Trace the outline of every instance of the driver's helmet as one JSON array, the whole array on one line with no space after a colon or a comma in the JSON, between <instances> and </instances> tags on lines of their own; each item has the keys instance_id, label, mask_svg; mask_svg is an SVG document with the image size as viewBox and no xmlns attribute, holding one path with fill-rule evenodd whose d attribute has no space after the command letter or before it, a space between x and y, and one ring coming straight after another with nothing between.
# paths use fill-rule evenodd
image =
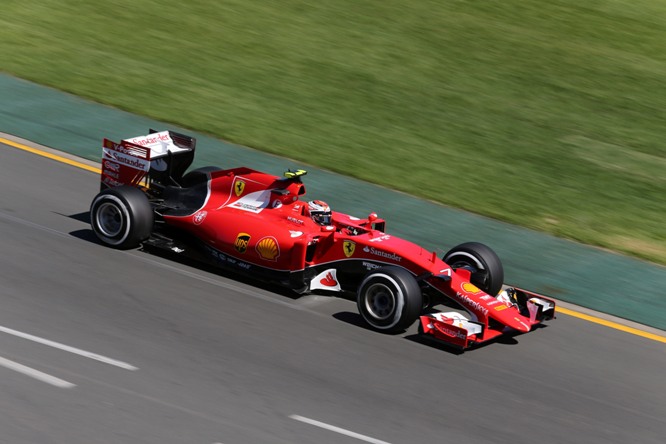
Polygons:
<instances>
[{"instance_id":1,"label":"driver's helmet","mask_svg":"<svg viewBox=\"0 0 666 444\"><path fill-rule=\"evenodd\" d=\"M315 223L326 226L331 224L331 210L329 206L326 202L319 200L308 201L307 209L310 216Z\"/></svg>"}]
</instances>

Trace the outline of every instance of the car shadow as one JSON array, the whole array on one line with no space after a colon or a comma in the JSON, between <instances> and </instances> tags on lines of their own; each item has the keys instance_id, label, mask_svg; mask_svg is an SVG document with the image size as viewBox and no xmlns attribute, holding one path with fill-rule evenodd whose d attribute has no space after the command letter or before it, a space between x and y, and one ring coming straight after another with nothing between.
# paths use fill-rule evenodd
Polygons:
<instances>
[{"instance_id":1,"label":"car shadow","mask_svg":"<svg viewBox=\"0 0 666 444\"><path fill-rule=\"evenodd\" d=\"M232 270L225 269L209 264L204 260L193 257L186 256L167 250L147 245L143 245L138 250L150 255L158 257L184 265L188 267L241 283L252 287L270 292L293 300L298 299L301 295L290 289L273 282L263 281L241 273L237 273Z\"/></svg>"},{"instance_id":2,"label":"car shadow","mask_svg":"<svg viewBox=\"0 0 666 444\"><path fill-rule=\"evenodd\" d=\"M499 344L512 346L520 344L517 337L526 333L516 332L510 332L481 344L473 345L465 349L460 348L435 339L430 336L416 333L406 334L403 338L409 341L453 355L461 355L466 352L470 352L490 346ZM401 336L405 332L389 334L378 331L370 327L363 319L360 314L351 312L344 311L333 314L333 318L353 326L384 335L393 336ZM534 327L533 331L548 327L547 325L539 324Z\"/></svg>"},{"instance_id":3,"label":"car shadow","mask_svg":"<svg viewBox=\"0 0 666 444\"><path fill-rule=\"evenodd\" d=\"M417 334L413 334L403 337L407 340L431 348L454 355L462 355L466 351L471 349L462 350L463 349L435 340L423 335Z\"/></svg>"},{"instance_id":4,"label":"car shadow","mask_svg":"<svg viewBox=\"0 0 666 444\"><path fill-rule=\"evenodd\" d=\"M380 334L384 334L373 329L364 321L360 314L352 312L342 311L344 312L333 313L332 317L339 321L346 323L355 327L357 327Z\"/></svg>"},{"instance_id":5,"label":"car shadow","mask_svg":"<svg viewBox=\"0 0 666 444\"><path fill-rule=\"evenodd\" d=\"M88 211L84 212L68 215L56 212L53 213L76 220L83 223L90 224L90 214Z\"/></svg>"},{"instance_id":6,"label":"car shadow","mask_svg":"<svg viewBox=\"0 0 666 444\"><path fill-rule=\"evenodd\" d=\"M79 230L69 232L69 235L78 239L90 242L95 244L102 245L102 244L98 239L94 233L92 229L83 229Z\"/></svg>"},{"instance_id":7,"label":"car shadow","mask_svg":"<svg viewBox=\"0 0 666 444\"><path fill-rule=\"evenodd\" d=\"M100 245L102 244L97 238L91 228L82 229L69 232L69 235L76 238ZM90 215L88 211L79 213L71 214L65 214L57 212L52 213L65 217L90 225Z\"/></svg>"},{"instance_id":8,"label":"car shadow","mask_svg":"<svg viewBox=\"0 0 666 444\"><path fill-rule=\"evenodd\" d=\"M165 259L189 267L218 276L236 281L258 289L261 289L293 300L298 299L301 295L288 288L286 288L275 283L258 281L249 276L216 267L199 259L181 255L177 253L150 246L145 245L133 250L143 252L147 254ZM91 228L87 228L69 232L70 236L98 245L105 246L97 237ZM84 222L89 223L89 212L70 215L62 215Z\"/></svg>"}]
</instances>

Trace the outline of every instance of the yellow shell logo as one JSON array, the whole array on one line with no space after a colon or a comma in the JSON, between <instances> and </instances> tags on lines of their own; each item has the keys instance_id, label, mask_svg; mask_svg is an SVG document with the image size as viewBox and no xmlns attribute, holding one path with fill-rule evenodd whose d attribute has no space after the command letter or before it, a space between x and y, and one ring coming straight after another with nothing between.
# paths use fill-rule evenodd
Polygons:
<instances>
[{"instance_id":1,"label":"yellow shell logo","mask_svg":"<svg viewBox=\"0 0 666 444\"><path fill-rule=\"evenodd\" d=\"M276 261L280 254L279 246L276 239L273 237L265 237L257 242L256 246L256 250L260 257L265 260L272 261Z\"/></svg>"},{"instance_id":2,"label":"yellow shell logo","mask_svg":"<svg viewBox=\"0 0 666 444\"><path fill-rule=\"evenodd\" d=\"M243 193L245 186L246 185L244 181L240 180L239 180L235 183L234 187L234 191L237 197L240 197Z\"/></svg>"},{"instance_id":3,"label":"yellow shell logo","mask_svg":"<svg viewBox=\"0 0 666 444\"><path fill-rule=\"evenodd\" d=\"M466 292L475 294L481 292L481 290L474 285L470 283L463 283L462 285L462 289Z\"/></svg>"}]
</instances>

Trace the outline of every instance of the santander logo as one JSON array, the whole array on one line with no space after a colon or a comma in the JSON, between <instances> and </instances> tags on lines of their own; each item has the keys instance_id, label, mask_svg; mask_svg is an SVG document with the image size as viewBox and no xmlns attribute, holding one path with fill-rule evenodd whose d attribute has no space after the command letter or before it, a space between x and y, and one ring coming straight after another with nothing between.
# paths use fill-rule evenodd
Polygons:
<instances>
[{"instance_id":1,"label":"santander logo","mask_svg":"<svg viewBox=\"0 0 666 444\"><path fill-rule=\"evenodd\" d=\"M337 279L337 269L331 268L321 272L310 281L310 290L315 290L338 291L342 291L341 285Z\"/></svg>"},{"instance_id":2,"label":"santander logo","mask_svg":"<svg viewBox=\"0 0 666 444\"><path fill-rule=\"evenodd\" d=\"M331 273L332 272L328 272L324 278L320 280L320 283L325 286L330 287L334 287L338 285L337 281L334 278Z\"/></svg>"}]
</instances>

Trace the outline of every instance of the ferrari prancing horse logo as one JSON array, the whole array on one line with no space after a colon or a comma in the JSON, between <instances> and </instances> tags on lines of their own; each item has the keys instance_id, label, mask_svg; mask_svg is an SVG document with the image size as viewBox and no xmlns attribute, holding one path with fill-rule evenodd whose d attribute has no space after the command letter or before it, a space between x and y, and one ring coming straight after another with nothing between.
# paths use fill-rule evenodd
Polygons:
<instances>
[{"instance_id":1,"label":"ferrari prancing horse logo","mask_svg":"<svg viewBox=\"0 0 666 444\"><path fill-rule=\"evenodd\" d=\"M354 253L356 244L352 241L346 240L343 243L343 250L346 257L351 257Z\"/></svg>"},{"instance_id":2,"label":"ferrari prancing horse logo","mask_svg":"<svg viewBox=\"0 0 666 444\"><path fill-rule=\"evenodd\" d=\"M234 191L237 197L240 197L242 194L244 190L246 184L244 181L240 180L239 180L235 183L234 187Z\"/></svg>"}]
</instances>

